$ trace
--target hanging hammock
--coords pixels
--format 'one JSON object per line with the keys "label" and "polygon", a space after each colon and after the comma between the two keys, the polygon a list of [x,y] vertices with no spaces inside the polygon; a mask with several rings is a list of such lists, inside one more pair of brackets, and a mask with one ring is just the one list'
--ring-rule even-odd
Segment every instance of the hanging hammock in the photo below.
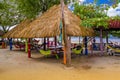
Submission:
{"label": "hanging hammock", "polygon": [[107,47],[113,51],[116,52],[120,52],[120,49],[118,49],[114,48],[109,45],[106,45],[106,47]]}
{"label": "hanging hammock", "polygon": [[[47,57],[52,54],[52,51],[50,50],[39,50],[39,52],[43,55]],[[57,56],[57,52],[55,55],[57,60],[58,58],[59,60],[58,54]]]}
{"label": "hanging hammock", "polygon": [[73,49],[72,50],[73,53],[79,55],[77,54],[82,54],[82,52],[84,47],[83,44],[80,48],[80,45],[78,49],[77,47]]}

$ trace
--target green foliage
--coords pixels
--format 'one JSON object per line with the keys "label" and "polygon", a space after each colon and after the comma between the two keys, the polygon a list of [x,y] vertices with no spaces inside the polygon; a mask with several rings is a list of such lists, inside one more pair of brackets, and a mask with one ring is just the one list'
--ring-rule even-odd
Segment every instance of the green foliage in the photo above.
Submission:
{"label": "green foliage", "polygon": [[104,5],[96,6],[95,4],[83,5],[85,4],[81,5],[77,4],[79,3],[75,3],[74,7],[75,5],[74,13],[79,16],[80,16],[80,17],[82,20],[92,18],[96,18],[105,17],[108,16],[104,13],[106,12],[103,12],[106,7],[107,10],[108,6],[109,5]]}
{"label": "green foliage", "polygon": [[108,25],[109,18],[107,17],[103,17],[105,18],[94,18],[83,20],[81,24],[82,25],[86,27],[92,27],[97,28],[105,26],[104,27],[104,28],[108,28],[109,23]]}
{"label": "green foliage", "polygon": [[120,20],[120,16],[114,16],[116,17],[111,17],[112,20]]}
{"label": "green foliage", "polygon": [[16,6],[11,2],[9,2],[14,0],[1,0],[0,3],[0,25],[4,32],[7,32],[11,26],[12,26],[20,22],[21,18],[21,16],[16,9]]}
{"label": "green foliage", "polygon": [[[30,18],[35,18],[35,17],[49,9],[50,7],[56,4],[59,4],[60,2],[60,0],[0,0],[0,27],[5,31],[3,32],[7,32],[11,26],[15,25],[19,23],[24,19],[28,18],[32,19]],[[70,1],[70,0],[64,0],[67,5],[67,2]]]}
{"label": "green foliage", "polygon": [[[47,10],[52,6],[56,4],[60,4],[60,0],[16,0],[16,4],[18,4],[18,8],[21,14],[22,13],[24,15],[26,16],[24,17],[30,18],[34,18],[41,13],[45,12]],[[67,0],[65,0],[65,3],[67,3]]]}
{"label": "green foliage", "polygon": [[97,6],[94,4],[84,5],[80,5],[76,3],[75,6],[75,8],[74,13],[78,15],[82,20],[81,24],[80,25],[87,27],[97,27],[95,28],[102,27],[107,28],[108,26],[108,21],[109,19],[104,11],[104,10],[108,9],[108,5],[101,5]]}
{"label": "green foliage", "polygon": [[120,31],[112,31],[109,33],[116,37],[119,37],[120,39]]}

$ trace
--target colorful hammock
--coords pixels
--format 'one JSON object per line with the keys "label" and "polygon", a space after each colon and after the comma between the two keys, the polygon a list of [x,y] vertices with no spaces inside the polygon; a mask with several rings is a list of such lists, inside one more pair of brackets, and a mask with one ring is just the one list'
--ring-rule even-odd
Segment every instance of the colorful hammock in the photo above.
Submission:
{"label": "colorful hammock", "polygon": [[116,49],[108,45],[105,46],[107,47],[115,52],[120,52],[120,49]]}
{"label": "colorful hammock", "polygon": [[[39,50],[39,52],[47,57],[52,54],[51,50],[45,50],[47,51],[43,50]],[[55,53],[56,59],[59,59],[58,55],[56,54]]]}

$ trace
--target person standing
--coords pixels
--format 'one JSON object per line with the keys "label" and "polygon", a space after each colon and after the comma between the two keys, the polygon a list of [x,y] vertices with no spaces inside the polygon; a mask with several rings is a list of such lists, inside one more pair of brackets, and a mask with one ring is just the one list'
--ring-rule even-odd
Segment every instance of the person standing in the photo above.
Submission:
{"label": "person standing", "polygon": [[9,39],[10,50],[12,50],[13,47],[11,46],[13,45],[12,38]]}

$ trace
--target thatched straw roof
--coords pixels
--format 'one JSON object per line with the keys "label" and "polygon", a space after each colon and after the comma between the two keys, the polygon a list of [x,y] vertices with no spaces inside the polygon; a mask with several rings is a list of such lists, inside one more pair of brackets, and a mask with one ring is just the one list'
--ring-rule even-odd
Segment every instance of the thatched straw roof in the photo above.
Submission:
{"label": "thatched straw roof", "polygon": [[[60,34],[60,26],[59,28],[60,24],[62,15],[60,14],[62,14],[61,10],[61,6],[60,5],[56,5],[52,7],[47,11],[30,23],[28,27],[28,24],[26,28],[25,26],[27,25],[24,25],[25,28],[24,29],[20,26],[22,26],[21,24],[17,26],[21,27],[21,29],[19,31],[19,33],[17,29],[18,29],[20,28],[15,29],[10,32],[13,34],[9,35],[11,36],[5,35],[5,37],[16,37],[31,38],[35,38],[50,37],[59,36]],[[66,5],[64,8],[64,14],[66,27],[67,31],[66,31],[68,36],[91,36],[93,35],[93,31],[92,29],[88,29],[84,27],[82,27],[80,26],[80,22],[81,20],[68,9]],[[12,32],[15,31],[14,33]]]}
{"label": "thatched straw roof", "polygon": [[[20,35],[19,35],[20,37],[31,38],[47,37],[49,37],[58,36],[60,33],[60,27],[61,15],[62,11],[61,13],[61,7],[60,5],[56,5],[52,7],[46,12],[41,16],[39,17],[31,23],[30,22],[29,28],[27,27],[23,30],[22,30]],[[80,19],[70,11],[67,7],[66,5],[64,8],[65,22],[67,26],[67,32],[68,36],[91,36],[93,32],[93,30],[87,29],[83,27],[78,26],[80,25]]]}
{"label": "thatched straw roof", "polygon": [[0,36],[3,36],[4,33],[1,29],[0,32]]}
{"label": "thatched straw roof", "polygon": [[23,21],[15,27],[6,33],[3,37],[12,38],[21,38],[17,35],[20,35],[20,33],[24,28],[28,26],[28,24],[32,21],[27,19]]}

